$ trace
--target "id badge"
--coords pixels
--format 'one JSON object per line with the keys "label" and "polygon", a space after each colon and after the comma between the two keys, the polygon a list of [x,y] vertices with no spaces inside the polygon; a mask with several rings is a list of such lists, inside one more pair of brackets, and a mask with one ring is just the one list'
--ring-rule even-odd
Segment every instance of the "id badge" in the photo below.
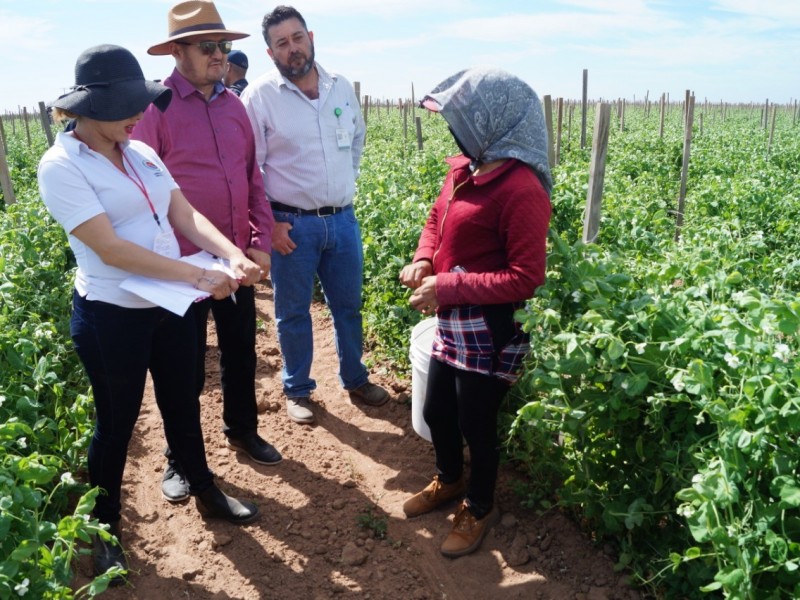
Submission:
{"label": "id badge", "polygon": [[169,258],[177,259],[180,258],[180,251],[177,239],[173,232],[171,228],[166,231],[161,231],[155,236],[153,246],[153,251],[160,255]]}
{"label": "id badge", "polygon": [[336,131],[337,144],[339,149],[345,149],[350,148],[351,144],[350,138],[350,134],[348,130],[343,128],[337,128]]}

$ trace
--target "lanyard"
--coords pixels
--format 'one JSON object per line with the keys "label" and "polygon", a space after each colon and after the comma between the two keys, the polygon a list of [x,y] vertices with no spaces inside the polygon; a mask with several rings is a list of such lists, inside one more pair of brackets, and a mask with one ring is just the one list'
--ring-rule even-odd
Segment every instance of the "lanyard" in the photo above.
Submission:
{"label": "lanyard", "polygon": [[120,148],[123,160],[128,166],[137,179],[135,179],[125,172],[126,177],[141,191],[144,196],[153,215],[153,217],[160,230],[163,230],[157,213],[144,184],[135,168],[131,162],[127,157],[124,151]]}
{"label": "lanyard", "polygon": [[[158,215],[141,178],[133,165],[126,155],[123,149],[117,145],[124,162],[126,162],[136,178],[135,181],[125,169],[122,170],[123,174],[140,190],[145,198],[152,213],[155,221],[159,229],[163,231]],[[92,148],[78,135],[77,131],[72,130],[72,134],[77,140],[87,145],[91,150]]]}

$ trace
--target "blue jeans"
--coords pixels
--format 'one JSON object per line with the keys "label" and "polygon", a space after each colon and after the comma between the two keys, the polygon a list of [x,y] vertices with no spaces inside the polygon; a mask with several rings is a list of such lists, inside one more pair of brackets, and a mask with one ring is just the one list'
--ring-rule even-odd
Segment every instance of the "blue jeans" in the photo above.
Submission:
{"label": "blue jeans", "polygon": [[286,397],[307,397],[317,385],[310,375],[313,356],[313,335],[310,311],[315,275],[319,278],[333,320],[336,348],[339,360],[339,378],[343,387],[350,391],[368,382],[368,372],[361,361],[363,340],[361,306],[363,251],[359,227],[351,205],[338,214],[327,216],[301,216],[274,210],[275,221],[293,224],[289,234],[297,248],[287,256],[273,251],[271,273],[274,291],[277,332],[283,358],[282,380]]}
{"label": "blue jeans", "polygon": [[175,458],[180,464],[194,494],[201,492],[213,484],[213,476],[207,465],[201,425],[199,400],[195,388],[195,358],[197,349],[192,315],[179,317],[161,308],[133,309],[97,301],[88,301],[75,292],[73,296],[73,312],[71,320],[71,334],[75,348],[85,368],[92,387],[96,416],[94,434],[89,446],[88,461],[90,483],[103,489],[105,493],[98,496],[93,514],[102,522],[112,523],[120,519],[121,503],[121,487],[129,442],[140,411],[148,369],[153,381],[156,401],[162,416],[166,437]]}

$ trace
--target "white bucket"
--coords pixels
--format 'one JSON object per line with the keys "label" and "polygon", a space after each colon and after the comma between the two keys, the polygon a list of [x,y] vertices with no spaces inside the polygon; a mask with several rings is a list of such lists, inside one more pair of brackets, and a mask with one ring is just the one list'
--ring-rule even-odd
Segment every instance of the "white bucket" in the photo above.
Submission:
{"label": "white bucket", "polygon": [[412,367],[412,425],[415,432],[427,441],[432,441],[430,430],[423,417],[423,407],[426,393],[428,369],[437,319],[433,317],[421,321],[413,328],[410,342],[409,357]]}

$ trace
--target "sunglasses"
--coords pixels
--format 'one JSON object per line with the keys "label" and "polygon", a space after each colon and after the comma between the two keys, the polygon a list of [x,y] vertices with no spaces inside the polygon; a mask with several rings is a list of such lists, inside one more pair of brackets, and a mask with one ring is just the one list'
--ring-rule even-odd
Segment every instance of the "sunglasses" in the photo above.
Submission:
{"label": "sunglasses", "polygon": [[213,55],[217,48],[218,48],[222,54],[228,55],[232,49],[232,41],[223,40],[218,42],[212,41],[202,41],[197,43],[181,42],[175,42],[181,45],[192,46],[196,46],[200,48],[203,55]]}

